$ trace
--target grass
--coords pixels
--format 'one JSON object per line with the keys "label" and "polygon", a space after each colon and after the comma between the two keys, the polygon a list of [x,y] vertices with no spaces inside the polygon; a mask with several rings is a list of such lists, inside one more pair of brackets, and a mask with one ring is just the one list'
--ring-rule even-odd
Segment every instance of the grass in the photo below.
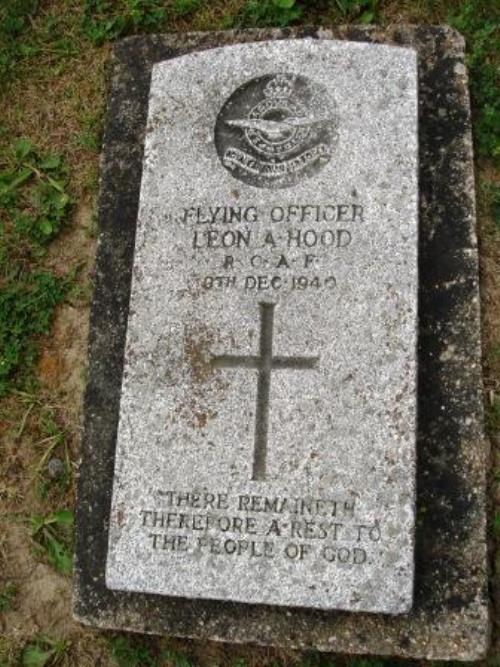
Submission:
{"label": "grass", "polygon": [[[165,649],[162,653],[161,657],[162,663],[166,667],[196,667],[182,652],[171,649]],[[234,662],[234,667],[238,667],[238,661]],[[245,667],[245,665],[241,665],[241,667]]]}
{"label": "grass", "polygon": [[34,364],[38,356],[37,337],[48,333],[54,309],[62,300],[66,291],[65,282],[47,271],[34,271],[10,280],[0,290],[0,394],[5,394],[14,388],[25,388],[32,375]]}
{"label": "grass", "polygon": [[[57,502],[59,496],[67,490],[72,480],[72,470],[71,455],[68,435],[60,421],[56,407],[38,399],[33,395],[25,394],[21,397],[24,410],[16,436],[17,440],[21,438],[25,429],[29,416],[33,411],[36,415],[36,430],[31,424],[32,446],[34,454],[32,481],[36,482],[36,490],[39,497],[46,500],[49,496]],[[58,473],[51,474],[50,461],[59,461]]]}
{"label": "grass", "polygon": [[491,530],[494,536],[498,538],[499,536],[500,538],[500,513],[494,515],[491,521]]}
{"label": "grass", "polygon": [[0,422],[3,426],[4,442],[10,441],[12,445],[4,448],[0,445],[4,460],[0,466],[0,499],[5,509],[10,508],[15,512],[26,493],[26,484],[33,504],[37,504],[37,510],[42,512],[51,507],[67,503],[71,498],[71,485],[73,478],[73,455],[74,431],[68,422],[69,416],[65,407],[55,402],[53,404],[46,393],[13,392],[9,400],[0,405]]}
{"label": "grass", "polygon": [[355,20],[361,23],[370,23],[374,21],[378,18],[378,11],[381,3],[380,0],[335,0],[335,4],[346,19],[350,21]]}
{"label": "grass", "polygon": [[50,565],[63,574],[69,575],[72,570],[72,558],[71,531],[73,524],[73,513],[69,510],[61,510],[45,516],[35,515],[31,517],[29,521],[31,534],[37,551],[45,556]]}
{"label": "grass", "polygon": [[[154,651],[139,637],[118,635],[110,638],[109,645],[111,654],[119,667],[197,667],[197,662],[190,659],[184,652],[171,647],[157,646]],[[289,664],[295,667],[344,667],[402,667],[405,663],[396,659],[356,658],[341,660],[333,659],[322,654],[310,654],[291,663],[285,660],[278,659],[267,663],[269,667],[285,667]],[[229,667],[251,667],[256,664],[253,660],[242,657],[237,657],[223,663]],[[221,663],[216,660],[210,663],[210,667],[221,667]]]}
{"label": "grass", "polygon": [[35,13],[38,7],[38,0],[5,0],[0,8],[0,81],[6,81],[15,70],[16,62],[18,58],[24,55],[28,52],[29,47],[23,39],[29,28],[30,17]]}
{"label": "grass", "polygon": [[83,112],[81,116],[81,129],[76,136],[74,140],[76,145],[95,153],[99,152],[101,147],[103,124],[103,114],[101,108],[97,112],[93,111]]}
{"label": "grass", "polygon": [[159,0],[85,0],[83,13],[82,28],[85,35],[94,45],[98,46],[111,39],[133,32],[141,30],[155,30],[161,26],[167,15],[164,7],[164,3]]}
{"label": "grass", "polygon": [[238,13],[230,22],[237,27],[259,27],[274,26],[285,27],[299,20],[303,15],[303,8],[294,2],[281,4],[278,0],[248,0],[242,7]]}
{"label": "grass", "polygon": [[10,638],[0,635],[0,667],[16,667],[19,665],[19,661],[17,657],[19,653],[19,647],[17,643]]}
{"label": "grass", "polygon": [[110,639],[109,644],[111,653],[119,667],[156,667],[158,663],[149,649],[141,642],[125,636],[117,636]]}
{"label": "grass", "polygon": [[500,233],[500,185],[493,183],[488,184],[489,206],[489,213],[496,233]]}
{"label": "grass", "polygon": [[490,401],[486,408],[486,424],[488,429],[490,433],[494,434],[500,432],[500,396],[493,395],[490,399]]}
{"label": "grass", "polygon": [[200,9],[204,4],[204,0],[174,0],[171,7],[172,14],[177,17],[186,17],[196,11]]}
{"label": "grass", "polygon": [[24,138],[16,142],[2,158],[0,176],[0,397],[13,389],[24,389],[30,380],[37,357],[36,338],[48,333],[55,307],[62,301],[71,283],[70,275],[60,276],[41,266],[47,245],[54,240],[68,220],[72,202],[67,192],[67,171],[60,157],[55,154],[40,154],[30,141]]}
{"label": "grass", "polygon": [[16,595],[18,590],[16,585],[12,582],[7,582],[4,584],[0,585],[0,614],[4,613],[12,608],[14,599]]}
{"label": "grass", "polygon": [[449,22],[466,36],[468,50],[467,63],[469,70],[471,94],[475,113],[474,132],[476,154],[480,157],[490,158],[498,167],[500,163],[500,5],[490,0],[470,0],[460,4],[459,11],[450,13],[448,17]]}
{"label": "grass", "polygon": [[[483,237],[483,257],[490,252],[493,267],[500,234],[499,138],[499,4],[493,0],[327,0],[45,0],[2,0],[0,7],[0,397],[0,416],[6,425],[8,448],[0,450],[0,502],[30,518],[26,525],[38,557],[63,575],[71,572],[71,511],[72,493],[72,433],[76,430],[58,396],[50,393],[40,378],[38,360],[58,313],[89,291],[75,264],[62,266],[57,257],[76,225],[79,206],[96,196],[97,164],[101,143],[107,60],[112,40],[136,33],[305,24],[367,23],[406,20],[425,23],[450,22],[466,36],[474,119],[474,139],[487,220]],[[233,649],[177,642],[175,648],[158,639],[113,635],[98,660],[89,660],[88,664],[172,667],[257,667],[334,667],[395,667],[395,660],[330,658],[319,654],[282,656],[270,651]],[[43,635],[24,639],[24,647],[0,636],[0,666],[82,664],[73,641]],[[490,345],[486,359],[491,400],[486,412],[490,434],[500,431],[499,382],[496,371],[500,363],[498,332],[493,319],[485,327]],[[17,614],[23,607],[23,595],[6,582],[0,589],[0,613],[14,607]],[[64,474],[55,480],[47,474],[47,463],[55,457],[64,463]],[[490,521],[492,538],[500,539],[500,512],[496,509]],[[88,635],[88,646],[94,643],[94,635]]]}
{"label": "grass", "polygon": [[53,639],[45,635],[40,635],[27,644],[22,651],[20,664],[24,667],[54,667],[62,661],[66,654],[69,648],[69,642],[65,640],[61,640]]}

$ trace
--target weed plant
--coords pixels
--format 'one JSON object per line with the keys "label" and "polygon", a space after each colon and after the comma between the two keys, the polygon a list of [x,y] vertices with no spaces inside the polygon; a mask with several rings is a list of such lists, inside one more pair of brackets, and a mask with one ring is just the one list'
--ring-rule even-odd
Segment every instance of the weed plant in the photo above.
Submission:
{"label": "weed plant", "polygon": [[69,575],[72,570],[72,549],[71,540],[73,521],[73,513],[69,510],[61,510],[45,516],[35,515],[30,518],[29,522],[32,536],[36,551],[41,555],[46,557],[50,565],[63,574]]}
{"label": "weed plant", "polygon": [[157,667],[158,663],[150,651],[142,642],[134,640],[125,636],[116,636],[111,638],[109,644],[111,653],[119,667]]}
{"label": "weed plant", "polygon": [[38,8],[38,0],[3,0],[0,6],[0,89],[14,71],[16,63],[19,57],[27,54],[30,50],[23,38],[30,27],[30,18],[34,15]]}
{"label": "weed plant", "polygon": [[[122,35],[141,30],[154,30],[159,28],[166,17],[165,3],[160,0],[84,0],[84,7],[82,28],[86,36],[94,45],[99,46],[107,40],[114,39]],[[184,5],[189,5],[189,0],[184,0]],[[183,2],[177,2],[181,6]]]}
{"label": "weed plant", "polygon": [[489,158],[498,166],[500,165],[500,3],[495,0],[470,0],[460,4],[459,12],[449,14],[449,22],[465,36],[467,41],[467,63],[469,70],[470,90],[475,113],[474,126],[475,150],[477,156]]}
{"label": "weed plant", "polygon": [[4,584],[0,585],[0,614],[4,613],[12,608],[14,599],[16,595],[18,590],[16,585],[12,582],[7,582]]}
{"label": "weed plant", "polygon": [[36,340],[40,335],[48,333],[55,307],[64,299],[72,281],[72,276],[58,276],[54,272],[40,267],[40,262],[45,254],[47,246],[60,232],[67,221],[71,208],[71,201],[67,191],[67,173],[60,157],[56,155],[39,155],[35,147],[26,138],[17,141],[0,165],[0,397],[15,388],[25,388],[27,383],[33,380],[32,372],[37,356]]}
{"label": "weed plant", "polygon": [[70,645],[68,641],[62,640],[54,639],[46,635],[39,635],[26,645],[22,651],[21,662],[22,667],[55,667],[61,663],[67,654]]}

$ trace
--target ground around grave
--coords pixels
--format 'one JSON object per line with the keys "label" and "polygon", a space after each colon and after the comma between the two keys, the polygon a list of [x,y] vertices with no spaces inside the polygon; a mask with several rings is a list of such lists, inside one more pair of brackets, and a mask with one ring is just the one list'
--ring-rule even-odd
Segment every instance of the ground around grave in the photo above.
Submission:
{"label": "ground around grave", "polygon": [[352,22],[451,23],[467,36],[474,112],[484,354],[485,406],[492,451],[490,526],[494,619],[493,644],[485,665],[500,666],[500,581],[495,563],[500,534],[500,177],[499,23],[500,11],[495,0],[427,0],[325,0],[321,2],[282,0],[49,0],[6,0],[0,9],[0,537],[0,667],[19,665],[120,665],[189,666],[351,665],[355,667],[397,664],[395,660],[343,658],[293,653],[267,649],[144,637],[83,629],[71,619],[71,536],[75,465],[78,458],[82,393],[85,383],[86,345],[96,237],[94,218],[101,130],[104,109],[108,58],[112,40],[134,32],[203,30],[303,23],[327,25]]}

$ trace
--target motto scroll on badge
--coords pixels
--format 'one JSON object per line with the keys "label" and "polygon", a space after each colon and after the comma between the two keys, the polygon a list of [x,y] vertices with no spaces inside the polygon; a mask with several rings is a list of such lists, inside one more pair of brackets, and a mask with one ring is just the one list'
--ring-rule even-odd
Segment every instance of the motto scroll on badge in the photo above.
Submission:
{"label": "motto scroll on badge", "polygon": [[303,76],[286,73],[277,73],[252,79],[236,89],[223,106],[218,116],[215,128],[215,141],[218,153],[223,165],[237,178],[251,185],[266,188],[280,188],[292,186],[302,178],[314,175],[329,162],[337,137],[336,133],[337,119],[335,102],[324,87]]}

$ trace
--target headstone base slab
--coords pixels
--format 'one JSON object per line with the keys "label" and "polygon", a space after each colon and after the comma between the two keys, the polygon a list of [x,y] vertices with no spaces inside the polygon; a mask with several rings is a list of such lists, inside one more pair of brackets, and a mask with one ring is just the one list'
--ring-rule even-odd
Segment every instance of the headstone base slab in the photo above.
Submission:
{"label": "headstone base slab", "polygon": [[[485,495],[487,450],[483,427],[478,273],[470,112],[462,37],[448,27],[396,27],[383,30],[372,27],[359,28],[258,30],[136,37],[123,40],[116,45],[103,158],[99,208],[100,230],[95,292],[91,318],[89,380],[85,402],[85,430],[79,478],[75,575],[75,618],[91,626],[147,633],[345,653],[368,653],[432,659],[476,660],[485,654],[489,639]],[[146,119],[150,72],[154,63],[198,50],[245,42],[295,38],[339,39],[413,46],[419,54],[420,142],[420,287],[417,512],[415,599],[411,613],[399,617],[187,599],[111,591],[104,585],[115,444]]]}

